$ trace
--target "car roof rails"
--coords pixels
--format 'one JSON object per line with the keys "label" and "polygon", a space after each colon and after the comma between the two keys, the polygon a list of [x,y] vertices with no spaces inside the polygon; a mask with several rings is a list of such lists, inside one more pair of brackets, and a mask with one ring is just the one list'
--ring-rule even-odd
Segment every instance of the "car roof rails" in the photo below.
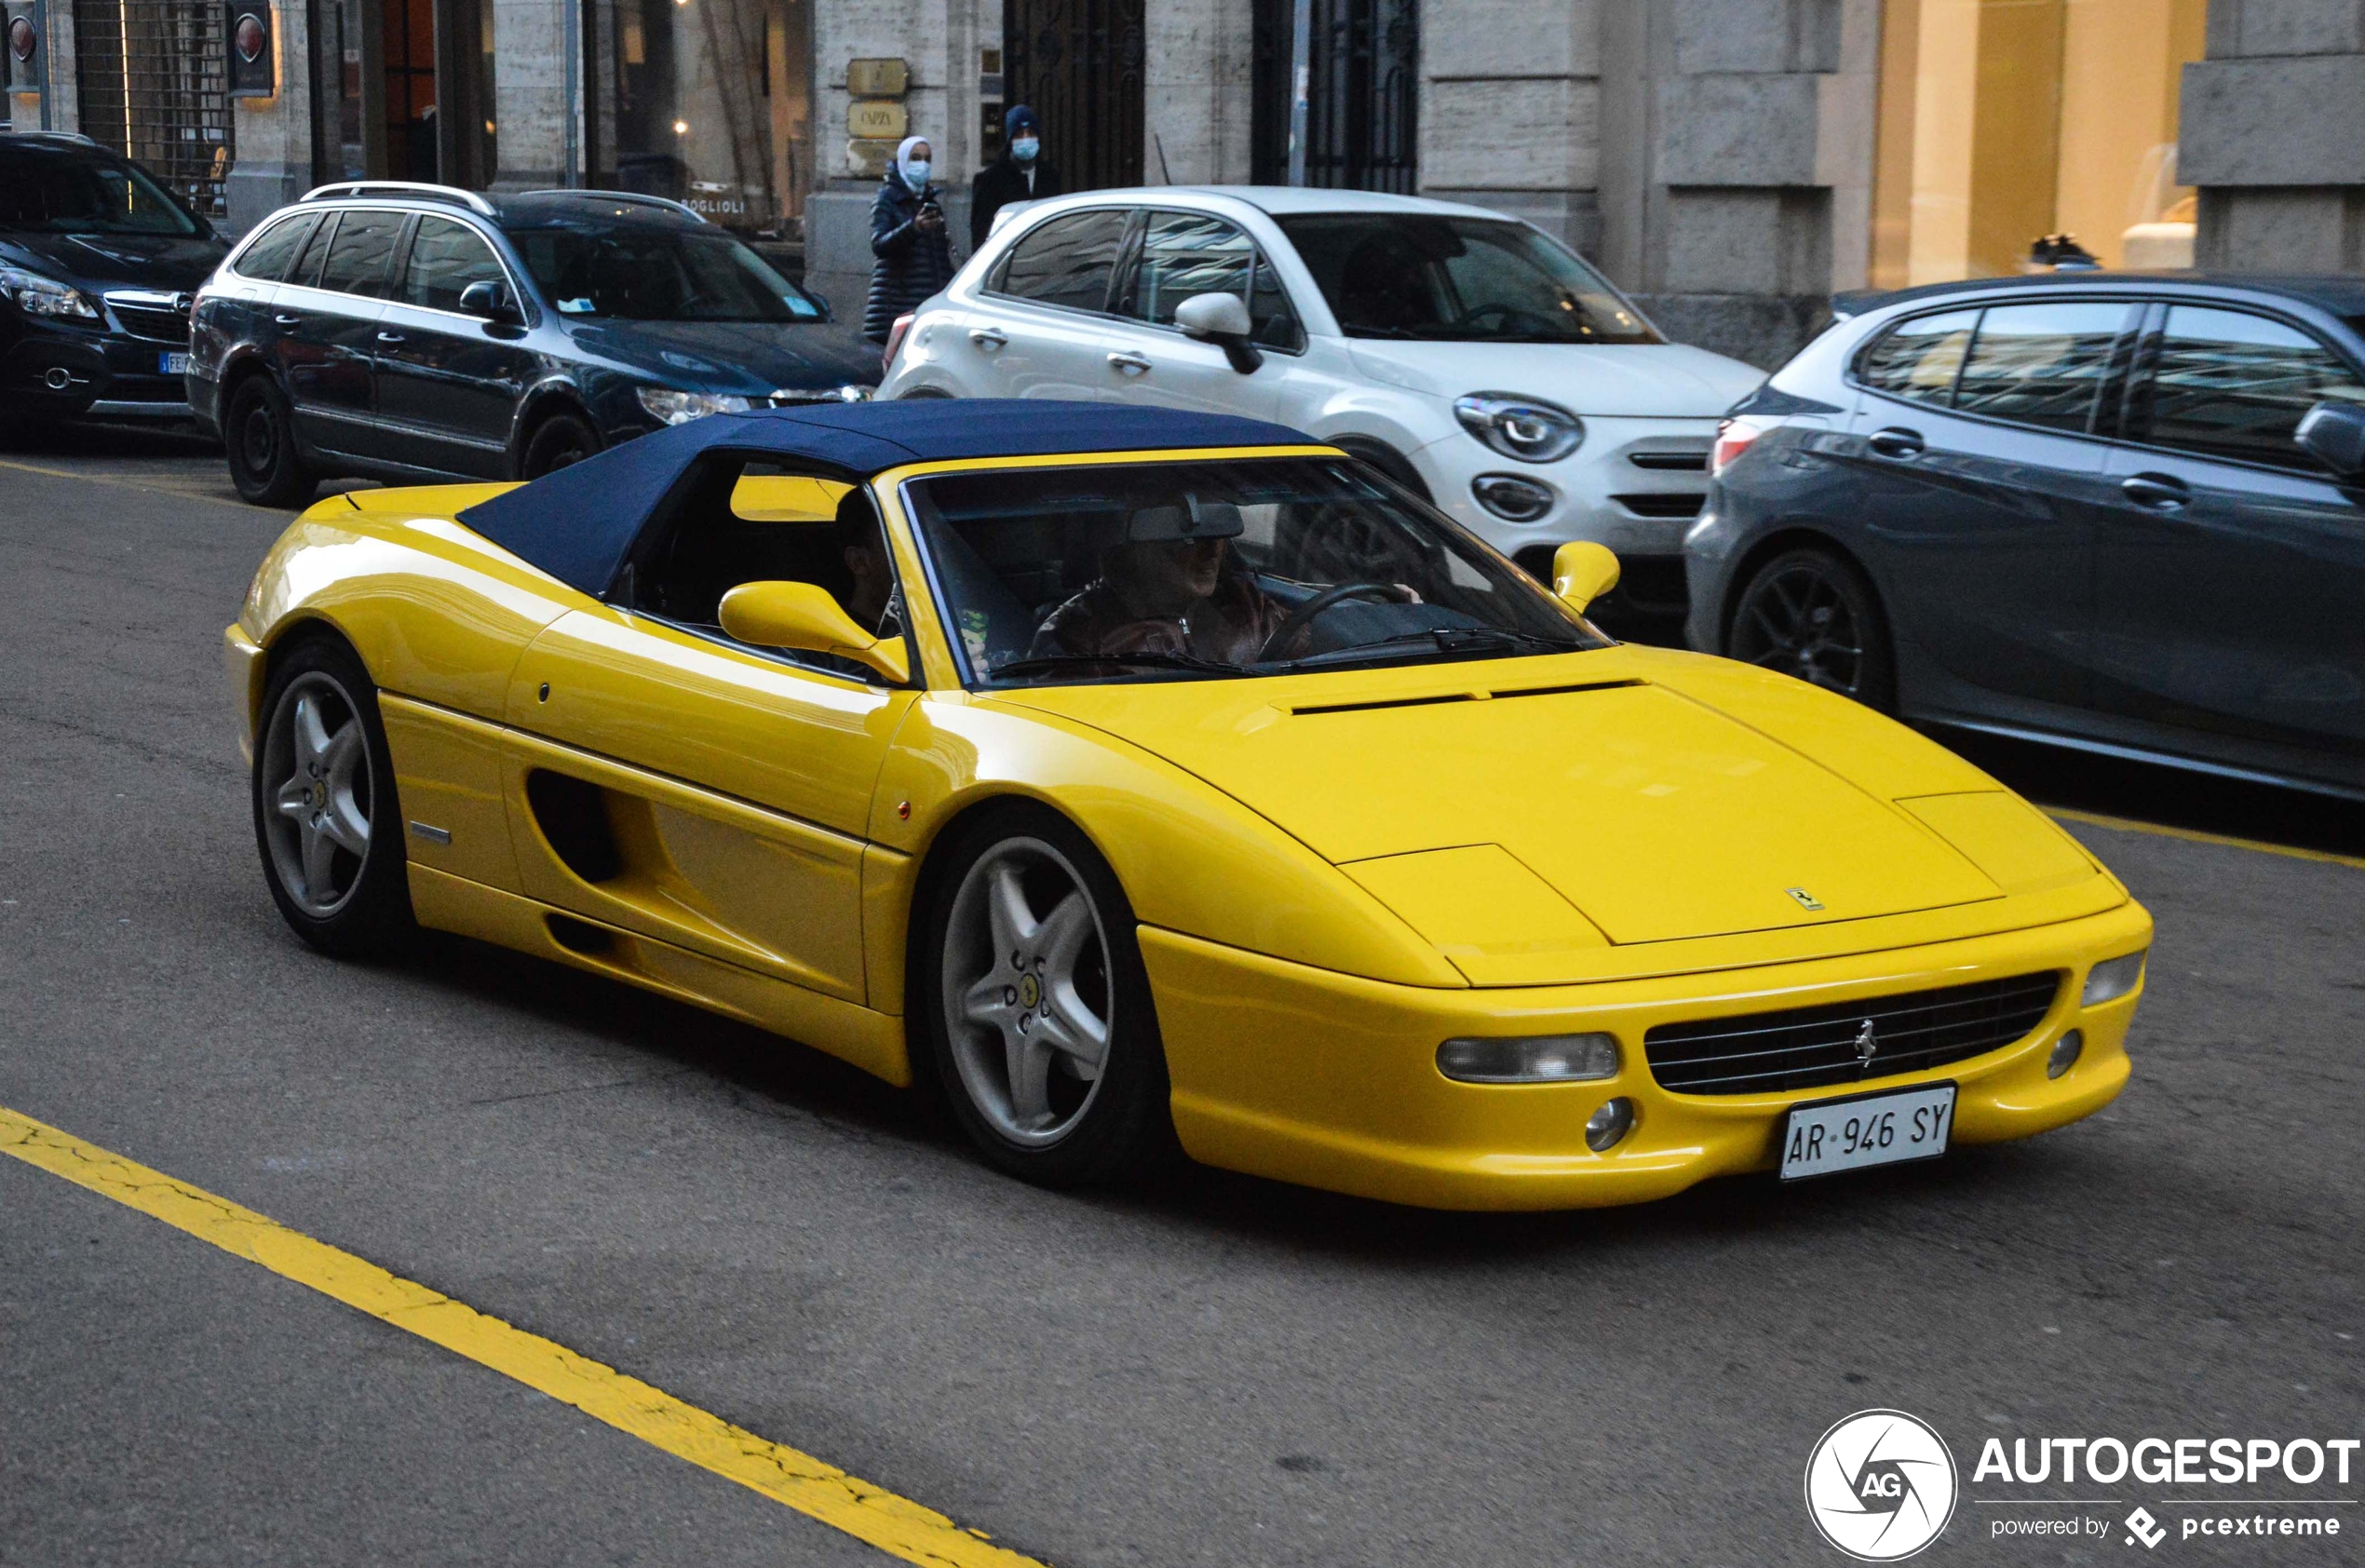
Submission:
{"label": "car roof rails", "polygon": [[304,194],[303,201],[376,196],[457,202],[484,216],[497,216],[499,210],[483,195],[449,186],[422,182],[389,181],[345,181],[319,186]]}
{"label": "car roof rails", "polygon": [[550,188],[521,193],[531,196],[577,197],[599,201],[616,201],[660,208],[676,212],[701,223],[710,223],[710,220],[682,202],[647,194],[585,188]]}
{"label": "car roof rails", "polygon": [[20,129],[10,128],[0,132],[25,138],[69,142],[83,145],[97,146],[101,144],[88,135],[75,131],[33,128]]}

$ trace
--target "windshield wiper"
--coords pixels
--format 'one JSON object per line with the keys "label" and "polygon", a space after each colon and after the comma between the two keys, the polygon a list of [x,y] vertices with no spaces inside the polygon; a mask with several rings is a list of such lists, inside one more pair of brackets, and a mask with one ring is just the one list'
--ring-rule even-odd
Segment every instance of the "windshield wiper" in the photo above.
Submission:
{"label": "windshield wiper", "polygon": [[1030,656],[992,667],[987,673],[993,679],[1045,673],[1077,667],[1132,667],[1177,669],[1223,674],[1245,673],[1242,666],[1184,655],[1150,651],[1092,655],[1065,654]]}

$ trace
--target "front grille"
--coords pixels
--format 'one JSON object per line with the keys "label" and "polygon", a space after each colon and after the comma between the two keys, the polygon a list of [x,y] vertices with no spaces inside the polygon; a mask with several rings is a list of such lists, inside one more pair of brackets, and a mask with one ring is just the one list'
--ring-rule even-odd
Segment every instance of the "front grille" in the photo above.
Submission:
{"label": "front grille", "polygon": [[176,309],[165,303],[133,303],[119,295],[108,295],[107,303],[127,331],[137,337],[185,348],[190,339],[190,315],[186,309]]}
{"label": "front grille", "polygon": [[[2058,972],[2046,972],[1843,1003],[1658,1026],[1645,1033],[1645,1054],[1654,1078],[1663,1088],[1689,1094],[1755,1094],[1852,1084],[1953,1063],[2010,1045],[2036,1030],[2052,1007],[2061,981]],[[1867,1062],[1858,1045],[1868,1022],[1872,1026],[1874,1053]]]}
{"label": "front grille", "polygon": [[1646,493],[1612,495],[1611,500],[1640,516],[1655,519],[1679,520],[1696,518],[1707,499],[1704,494],[1696,493]]}

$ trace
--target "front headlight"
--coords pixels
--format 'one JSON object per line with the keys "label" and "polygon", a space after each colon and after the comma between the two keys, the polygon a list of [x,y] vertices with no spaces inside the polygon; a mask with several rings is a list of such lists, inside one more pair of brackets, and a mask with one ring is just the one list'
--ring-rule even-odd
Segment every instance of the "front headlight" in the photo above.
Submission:
{"label": "front headlight", "polygon": [[1497,1038],[1457,1038],[1444,1041],[1436,1055],[1440,1074],[1456,1081],[1485,1084],[1517,1084],[1587,1081],[1615,1077],[1621,1065],[1616,1038],[1604,1033],[1581,1034]]}
{"label": "front headlight", "polygon": [[638,390],[639,401],[647,412],[669,426],[682,424],[710,414],[750,412],[754,405],[750,397],[683,391],[665,387],[644,386]]}
{"label": "front headlight", "polygon": [[1556,461],[1577,450],[1585,436],[1583,422],[1574,414],[1549,403],[1507,393],[1481,391],[1455,399],[1454,413],[1467,431],[1495,452],[1520,460],[1538,463]]}
{"label": "front headlight", "polygon": [[2147,950],[2140,951],[2094,965],[2089,971],[2081,998],[2081,1007],[2091,1007],[2115,1000],[2131,993],[2142,979]]}
{"label": "front headlight", "polygon": [[6,297],[28,316],[99,319],[99,311],[84,294],[68,285],[32,272],[10,266],[0,266],[0,297]]}

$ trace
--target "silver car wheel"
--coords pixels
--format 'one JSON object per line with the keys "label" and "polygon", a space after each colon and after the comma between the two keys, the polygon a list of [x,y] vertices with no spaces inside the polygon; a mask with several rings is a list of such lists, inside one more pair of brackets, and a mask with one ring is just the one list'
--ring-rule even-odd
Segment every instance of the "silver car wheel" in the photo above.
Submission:
{"label": "silver car wheel", "polygon": [[944,950],[942,1001],[948,1040],[962,1084],[974,1107],[1001,1138],[1020,1147],[1042,1148],[1059,1142],[1081,1122],[1100,1090],[1115,1021],[1107,940],[1100,912],[1075,867],[1051,845],[1027,836],[998,842],[968,869],[952,902]]}
{"label": "silver car wheel", "polygon": [[367,733],[351,697],[332,677],[317,670],[299,675],[283,692],[267,723],[257,765],[267,842],[275,872],[288,896],[306,915],[327,919],[345,906],[358,885],[372,833],[372,769]]}

